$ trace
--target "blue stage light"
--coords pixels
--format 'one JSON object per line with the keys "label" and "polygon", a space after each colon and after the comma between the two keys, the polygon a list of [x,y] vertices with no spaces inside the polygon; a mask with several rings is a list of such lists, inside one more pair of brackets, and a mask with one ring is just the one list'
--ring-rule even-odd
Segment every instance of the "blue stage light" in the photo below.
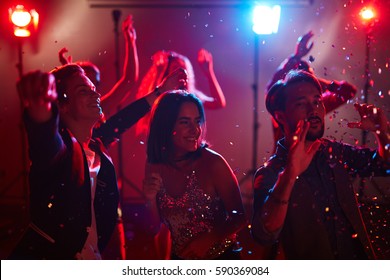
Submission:
{"label": "blue stage light", "polygon": [[281,7],[278,5],[272,6],[258,5],[254,7],[253,14],[253,25],[252,30],[257,34],[270,34],[277,33],[279,24],[281,11]]}

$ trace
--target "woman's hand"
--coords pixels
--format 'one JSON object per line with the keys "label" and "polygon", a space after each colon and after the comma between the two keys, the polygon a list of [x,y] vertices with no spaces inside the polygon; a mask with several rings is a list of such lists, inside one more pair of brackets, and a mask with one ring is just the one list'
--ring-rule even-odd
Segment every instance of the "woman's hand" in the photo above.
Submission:
{"label": "woman's hand", "polygon": [[160,174],[158,173],[152,173],[144,179],[143,184],[143,192],[145,197],[147,201],[152,202],[156,201],[156,196],[159,191],[161,190],[162,184],[162,178]]}
{"label": "woman's hand", "polygon": [[213,70],[213,59],[212,54],[205,49],[201,49],[198,51],[198,55],[197,59],[200,67],[203,72],[206,76],[210,74]]}
{"label": "woman's hand", "polygon": [[133,26],[133,22],[132,15],[128,15],[124,21],[123,20],[122,29],[126,39],[127,38],[131,40],[130,41],[134,42],[136,39],[136,32],[134,27]]}

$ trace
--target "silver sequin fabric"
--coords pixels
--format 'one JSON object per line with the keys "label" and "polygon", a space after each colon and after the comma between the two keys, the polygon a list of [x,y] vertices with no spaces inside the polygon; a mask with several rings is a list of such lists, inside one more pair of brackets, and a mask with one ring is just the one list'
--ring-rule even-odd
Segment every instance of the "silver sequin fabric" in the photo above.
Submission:
{"label": "silver sequin fabric", "polygon": [[[199,186],[195,170],[187,178],[187,183],[183,195],[179,197],[175,198],[169,195],[163,187],[157,197],[160,215],[163,221],[170,230],[172,239],[172,250],[175,255],[181,258],[180,253],[187,243],[201,233],[212,231],[216,221],[226,220],[227,216],[221,200],[219,197],[213,198],[202,190]],[[229,247],[234,243],[235,235],[224,240],[210,248],[205,259],[211,259],[216,258],[224,252]]]}

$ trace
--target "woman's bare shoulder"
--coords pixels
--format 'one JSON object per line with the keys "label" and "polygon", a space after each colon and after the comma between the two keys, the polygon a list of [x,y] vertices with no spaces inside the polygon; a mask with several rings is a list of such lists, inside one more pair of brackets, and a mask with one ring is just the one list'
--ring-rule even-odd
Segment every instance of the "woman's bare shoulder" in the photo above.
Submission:
{"label": "woman's bare shoulder", "polygon": [[225,165],[227,164],[226,161],[222,155],[215,151],[209,148],[204,148],[202,151],[202,157],[201,155],[202,160],[202,164],[203,163],[208,166],[221,165]]}

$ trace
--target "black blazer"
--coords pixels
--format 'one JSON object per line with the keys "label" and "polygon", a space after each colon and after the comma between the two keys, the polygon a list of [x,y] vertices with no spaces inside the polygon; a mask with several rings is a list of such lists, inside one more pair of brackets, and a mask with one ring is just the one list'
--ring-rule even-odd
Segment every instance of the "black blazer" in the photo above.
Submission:
{"label": "black blazer", "polygon": [[[73,259],[78,251],[80,252],[88,236],[88,228],[91,224],[91,196],[89,171],[85,154],[80,144],[68,129],[60,127],[59,123],[58,110],[53,106],[53,118],[47,122],[42,124],[35,123],[28,118],[26,113],[24,117],[28,138],[31,163],[29,178],[30,188],[30,208],[31,222],[9,259]],[[96,217],[99,251],[103,251],[108,242],[116,224],[119,195],[114,167],[105,147],[114,141],[128,128],[134,124],[150,110],[150,106],[144,98],[131,104],[94,130],[93,139],[90,144],[90,148],[101,156],[101,167],[98,174],[94,206]]]}

